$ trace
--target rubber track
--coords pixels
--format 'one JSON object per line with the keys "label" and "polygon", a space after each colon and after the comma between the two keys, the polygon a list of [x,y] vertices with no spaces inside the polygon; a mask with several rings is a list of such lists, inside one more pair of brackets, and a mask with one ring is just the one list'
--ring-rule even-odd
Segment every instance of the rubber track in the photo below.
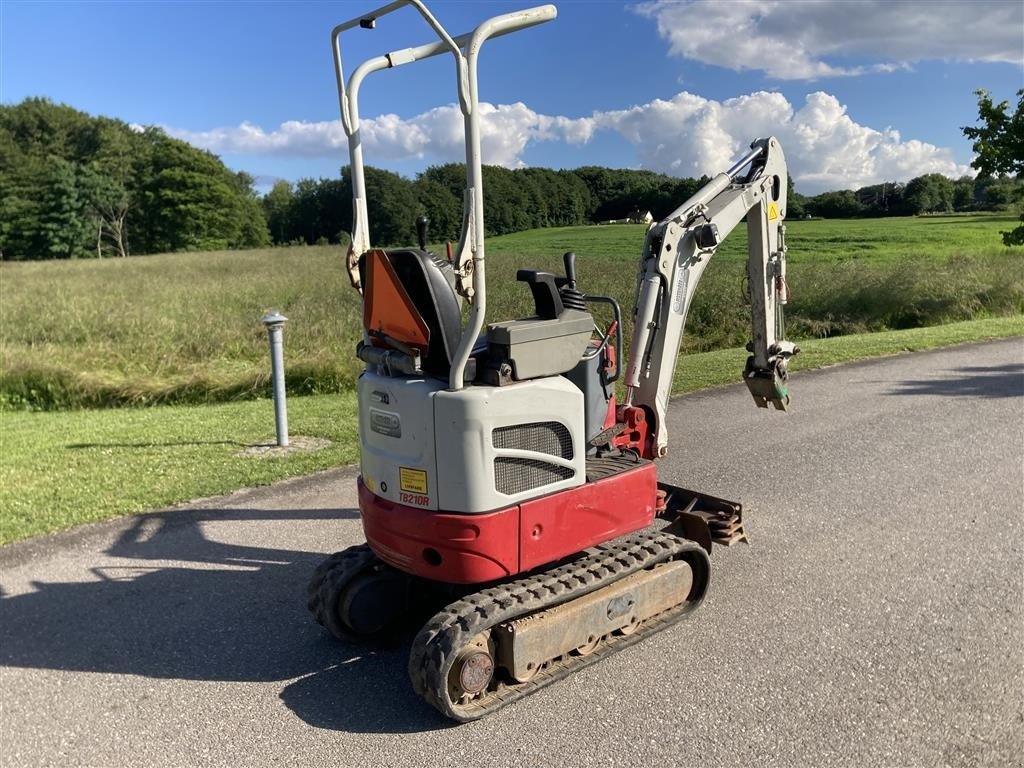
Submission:
{"label": "rubber track", "polygon": [[363,544],[351,547],[331,555],[322,562],[315,570],[307,588],[307,606],[317,622],[330,631],[335,637],[345,640],[360,640],[367,639],[355,633],[341,620],[337,608],[341,593],[352,579],[380,562],[367,545]]}
{"label": "rubber track", "polygon": [[[475,720],[492,712],[677,622],[701,603],[709,584],[710,564],[706,553],[695,543],[664,532],[642,533],[601,547],[596,553],[556,569],[471,594],[451,604],[428,622],[414,640],[409,663],[410,678],[417,693],[446,716],[461,722]],[[523,683],[499,683],[481,697],[465,703],[453,703],[448,696],[447,677],[459,651],[477,635],[507,621],[557,605],[597,590],[644,568],[675,559],[687,559],[693,570],[693,587],[687,600],[677,607],[651,618],[630,635],[609,635],[601,646],[585,657],[569,654],[546,664],[530,681]]]}

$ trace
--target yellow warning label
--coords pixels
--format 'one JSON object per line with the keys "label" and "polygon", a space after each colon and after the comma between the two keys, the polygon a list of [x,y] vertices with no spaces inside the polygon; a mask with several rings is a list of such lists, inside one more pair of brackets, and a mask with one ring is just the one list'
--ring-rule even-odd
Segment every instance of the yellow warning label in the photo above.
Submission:
{"label": "yellow warning label", "polygon": [[409,493],[424,494],[428,494],[427,475],[426,471],[402,467],[400,467],[400,486],[401,490]]}
{"label": "yellow warning label", "polygon": [[768,220],[773,221],[779,219],[779,209],[777,203],[771,202],[768,207]]}

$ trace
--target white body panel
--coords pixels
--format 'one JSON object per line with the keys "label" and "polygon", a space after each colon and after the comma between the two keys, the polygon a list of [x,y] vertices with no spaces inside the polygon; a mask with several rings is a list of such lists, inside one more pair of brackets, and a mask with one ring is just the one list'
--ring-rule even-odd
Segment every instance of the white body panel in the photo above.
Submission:
{"label": "white body panel", "polygon": [[[361,470],[363,481],[371,492],[392,502],[434,510],[438,509],[435,450],[431,397],[436,391],[445,387],[447,382],[426,378],[390,377],[367,370],[358,378],[359,424],[361,451]],[[417,478],[425,479],[425,493],[417,483]],[[403,490],[403,467],[406,486]]]}
{"label": "white body panel", "polygon": [[585,438],[583,394],[574,384],[560,376],[536,379],[501,387],[478,385],[451,392],[443,381],[426,378],[390,377],[367,370],[358,379],[362,479],[370,491],[388,501],[429,510],[469,513],[488,512],[553,492],[585,484]]}
{"label": "white body panel", "polygon": [[[559,490],[581,486],[585,481],[585,439],[583,394],[576,386],[560,375],[521,382],[502,387],[472,386],[456,391],[441,391],[434,394],[434,409],[438,466],[438,484],[442,509],[457,512],[487,512]],[[570,457],[563,458],[538,450],[541,446],[534,444],[531,450],[495,447],[494,430],[506,427],[529,429],[531,425],[552,423],[563,425],[571,439]],[[496,476],[495,459],[534,461],[565,471],[566,478],[515,493],[504,493],[497,489],[501,484]]]}

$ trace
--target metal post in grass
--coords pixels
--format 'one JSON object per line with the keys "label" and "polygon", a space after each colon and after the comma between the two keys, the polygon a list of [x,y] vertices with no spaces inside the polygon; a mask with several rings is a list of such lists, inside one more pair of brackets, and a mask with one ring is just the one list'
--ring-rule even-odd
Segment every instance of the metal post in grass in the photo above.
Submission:
{"label": "metal post in grass", "polygon": [[261,319],[268,332],[271,358],[271,366],[275,412],[275,421],[278,446],[284,447],[288,445],[288,431],[283,356],[283,327],[288,318],[274,309]]}

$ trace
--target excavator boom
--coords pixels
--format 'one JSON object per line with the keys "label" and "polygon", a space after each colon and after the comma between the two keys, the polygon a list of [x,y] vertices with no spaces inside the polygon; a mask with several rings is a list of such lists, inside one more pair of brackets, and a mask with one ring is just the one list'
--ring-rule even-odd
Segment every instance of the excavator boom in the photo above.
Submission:
{"label": "excavator boom", "polygon": [[786,250],[784,221],[786,209],[787,171],[782,149],[775,137],[754,141],[749,152],[727,171],[718,175],[672,213],[649,229],[644,243],[636,289],[632,343],[625,376],[627,408],[643,407],[652,421],[653,455],[659,458],[667,453],[668,436],[665,420],[678,353],[686,318],[701,275],[721,243],[746,216],[748,235],[747,273],[752,313],[752,338],[744,378],[758,406],[785,410],[789,399],[785,384],[787,359],[799,350],[784,338],[783,307],[787,298],[785,271]]}

